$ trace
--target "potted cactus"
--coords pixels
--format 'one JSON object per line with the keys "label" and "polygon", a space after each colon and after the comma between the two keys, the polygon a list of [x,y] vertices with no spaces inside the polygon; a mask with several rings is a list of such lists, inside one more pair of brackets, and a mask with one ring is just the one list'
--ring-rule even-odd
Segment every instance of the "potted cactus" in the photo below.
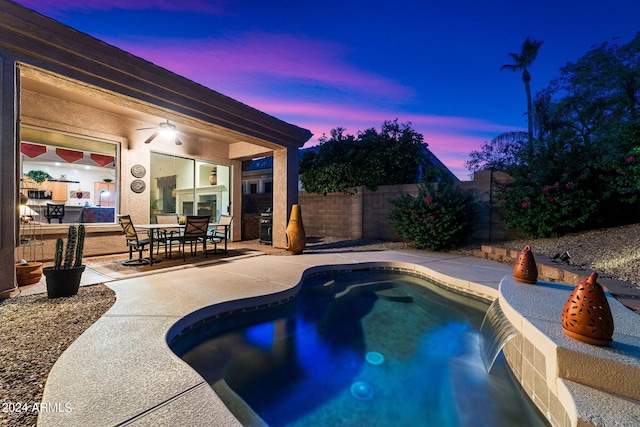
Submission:
{"label": "potted cactus", "polygon": [[49,298],[63,297],[76,295],[78,291],[82,274],[86,268],[82,263],[82,258],[84,246],[85,232],[85,228],[82,224],[78,226],[72,224],[68,230],[67,245],[65,251],[63,239],[59,237],[56,241],[53,266],[43,268],[43,273],[46,277],[47,293]]}

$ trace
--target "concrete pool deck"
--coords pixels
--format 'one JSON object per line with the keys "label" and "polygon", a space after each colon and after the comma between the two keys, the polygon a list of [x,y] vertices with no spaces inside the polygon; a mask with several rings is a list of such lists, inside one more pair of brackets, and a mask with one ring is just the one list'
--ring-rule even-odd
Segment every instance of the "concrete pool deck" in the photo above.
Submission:
{"label": "concrete pool deck", "polygon": [[[396,251],[311,253],[294,256],[274,256],[258,255],[228,258],[214,264],[106,282],[118,294],[115,305],[67,349],[52,369],[44,390],[43,402],[60,410],[40,413],[38,426],[174,426],[231,426],[240,424],[200,375],[175,355],[167,345],[168,340],[194,323],[217,314],[286,300],[295,294],[297,285],[305,275],[331,265],[332,270],[380,266],[412,270],[440,282],[494,299],[498,297],[501,279],[512,274],[511,266],[483,259],[413,250]],[[548,293],[549,297],[527,302],[508,301],[507,317],[513,322],[515,310],[521,330],[529,335],[515,343],[521,349],[533,342],[532,359],[542,351],[549,361],[558,348],[567,348],[578,354],[591,354],[593,358],[614,356],[621,351],[629,359],[637,361],[640,356],[640,331],[633,333],[633,323],[640,325],[638,315],[627,309],[614,311],[614,321],[623,323],[623,336],[614,335],[614,342],[624,342],[624,349],[602,349],[573,341],[562,334],[559,318],[572,287]],[[547,400],[547,415],[554,425],[591,425],[583,419],[597,413],[592,425],[631,425],[629,421],[640,422],[640,405],[637,401],[596,390],[587,385],[547,377],[549,393],[561,394],[556,400]],[[532,317],[530,303],[545,303],[547,315],[557,305],[557,321]],[[626,371],[632,388],[640,389],[637,365]],[[585,409],[582,402],[585,397],[595,396],[599,401]],[[517,298],[527,300],[527,288],[519,289]],[[532,290],[546,295],[541,286],[526,285]],[[530,355],[521,350],[520,364]],[[532,386],[532,392],[540,394],[543,387]],[[546,324],[540,331],[538,322],[545,320]],[[548,361],[544,369],[552,371]],[[619,304],[615,299],[609,298],[612,304]],[[598,424],[597,416],[606,423]],[[550,328],[552,337],[545,335]]]}

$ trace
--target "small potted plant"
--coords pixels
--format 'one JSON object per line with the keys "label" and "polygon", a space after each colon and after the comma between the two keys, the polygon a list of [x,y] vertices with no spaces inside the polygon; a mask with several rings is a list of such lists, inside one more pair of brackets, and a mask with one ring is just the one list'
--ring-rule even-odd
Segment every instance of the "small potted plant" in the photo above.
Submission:
{"label": "small potted plant", "polygon": [[78,291],[82,274],[86,268],[82,263],[85,234],[85,226],[81,224],[79,225],[70,225],[68,232],[67,245],[63,255],[64,243],[62,238],[57,238],[54,256],[54,262],[53,266],[43,268],[43,273],[46,277],[47,293],[49,298],[63,297],[76,295]]}

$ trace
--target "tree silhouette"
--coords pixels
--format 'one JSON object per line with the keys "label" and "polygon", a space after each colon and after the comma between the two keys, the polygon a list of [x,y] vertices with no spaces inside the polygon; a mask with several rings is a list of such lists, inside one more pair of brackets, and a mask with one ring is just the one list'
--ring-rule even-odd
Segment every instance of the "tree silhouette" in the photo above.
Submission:
{"label": "tree silhouette", "polygon": [[543,42],[532,39],[529,36],[522,44],[520,53],[507,53],[513,59],[513,63],[502,65],[500,71],[507,69],[516,72],[522,69],[522,80],[525,86],[527,105],[528,133],[528,143],[527,152],[528,160],[532,159],[533,153],[533,105],[530,85],[531,75],[528,70],[536,58],[539,50]]}

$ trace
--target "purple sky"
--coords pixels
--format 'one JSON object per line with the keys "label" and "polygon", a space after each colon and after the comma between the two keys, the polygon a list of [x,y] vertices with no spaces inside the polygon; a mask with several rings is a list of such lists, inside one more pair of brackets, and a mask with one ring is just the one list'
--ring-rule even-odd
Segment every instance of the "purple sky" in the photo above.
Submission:
{"label": "purple sky", "polygon": [[462,166],[471,152],[501,132],[526,129],[525,96],[520,74],[498,69],[510,61],[507,52],[517,52],[526,36],[545,41],[531,70],[533,92],[545,87],[563,65],[582,56],[593,45],[618,37],[625,44],[640,30],[640,0],[540,0],[536,2],[516,0],[468,0],[326,1],[134,0],[18,0],[23,5],[281,119],[310,130],[314,135],[306,146],[315,145],[318,137],[336,127],[344,127],[351,134],[372,127],[379,129],[383,121],[397,119],[402,123],[411,122],[414,129],[422,133],[432,152],[462,179],[469,179],[469,172]]}

